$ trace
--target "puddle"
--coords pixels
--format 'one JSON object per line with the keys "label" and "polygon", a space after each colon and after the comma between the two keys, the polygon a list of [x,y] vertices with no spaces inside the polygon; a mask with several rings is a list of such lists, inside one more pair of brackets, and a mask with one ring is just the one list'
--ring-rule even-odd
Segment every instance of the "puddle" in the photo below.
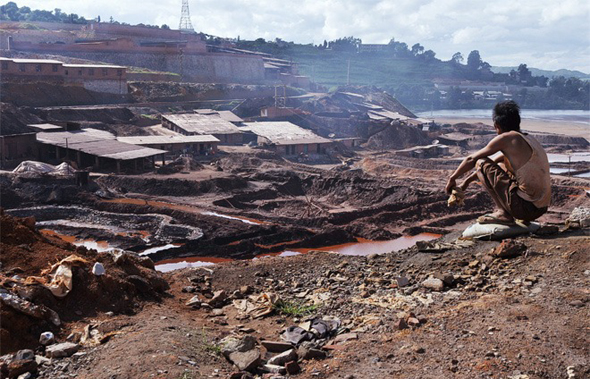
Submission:
{"label": "puddle", "polygon": [[217,263],[233,261],[228,258],[206,257],[185,257],[187,258],[170,259],[164,260],[157,262],[156,266],[156,270],[162,272],[168,272],[174,270],[193,267],[198,267],[209,266],[213,265]]}
{"label": "puddle", "polygon": [[571,169],[567,168],[558,168],[550,167],[550,173],[553,174],[559,174],[566,173],[571,171]]}
{"label": "puddle", "polygon": [[152,247],[145,250],[144,250],[138,254],[141,255],[147,255],[155,253],[159,251],[160,251],[177,248],[178,248],[184,245],[179,243],[175,243],[173,244],[167,244],[163,246]]}
{"label": "puddle", "polygon": [[96,241],[88,239],[80,240],[73,236],[62,234],[50,229],[40,229],[39,232],[45,235],[57,237],[61,239],[66,242],[72,243],[76,246],[83,246],[89,249],[93,249],[99,252],[111,251],[120,249],[115,246],[110,245],[107,241]]}

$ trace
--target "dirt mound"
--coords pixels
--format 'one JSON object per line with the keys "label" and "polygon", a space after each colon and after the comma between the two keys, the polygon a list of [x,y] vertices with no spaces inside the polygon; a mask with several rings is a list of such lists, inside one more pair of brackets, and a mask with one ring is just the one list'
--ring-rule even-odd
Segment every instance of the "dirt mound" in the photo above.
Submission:
{"label": "dirt mound", "polygon": [[401,124],[402,123],[395,123],[388,126],[383,126],[382,130],[372,135],[367,142],[367,147],[371,149],[401,149],[419,145],[424,145],[431,142],[416,128]]}
{"label": "dirt mound", "polygon": [[159,174],[167,175],[184,171],[196,171],[201,170],[205,167],[203,165],[192,158],[188,157],[179,157],[170,163],[166,165],[159,168],[156,172]]}
{"label": "dirt mound", "polygon": [[[33,131],[34,130],[26,125],[28,124],[40,123],[43,121],[38,117],[31,113],[26,109],[17,107],[11,104],[2,102],[0,105],[0,135],[7,135],[24,133]],[[5,96],[3,92],[3,101]]]}
{"label": "dirt mound", "polygon": [[[68,334],[68,323],[87,317],[94,317],[101,312],[132,313],[141,306],[142,301],[160,300],[169,285],[154,269],[153,261],[129,252],[101,253],[81,247],[77,248],[56,238],[43,236],[35,230],[35,218],[20,219],[1,213],[0,222],[2,228],[0,282],[2,308],[1,312],[2,324],[0,331],[1,341],[1,354],[19,349],[37,347],[40,333],[50,330],[59,336]],[[71,271],[71,284],[55,287],[57,278],[61,277],[66,284],[67,273],[62,277],[58,274],[59,270]],[[93,275],[93,268],[99,262],[105,269],[104,275]]]}
{"label": "dirt mound", "polygon": [[277,168],[284,165],[284,160],[279,155],[272,152],[261,151],[254,154],[232,154],[222,158],[217,161],[216,165],[224,171],[235,173],[246,172],[258,172],[266,169]]}
{"label": "dirt mound", "polygon": [[113,189],[123,193],[130,192],[151,195],[180,196],[197,196],[206,193],[216,193],[238,189],[247,187],[248,183],[246,179],[235,176],[215,178],[208,180],[194,181],[168,178],[163,181],[161,179],[149,178],[144,178],[132,176],[104,176],[96,180],[101,186]]}

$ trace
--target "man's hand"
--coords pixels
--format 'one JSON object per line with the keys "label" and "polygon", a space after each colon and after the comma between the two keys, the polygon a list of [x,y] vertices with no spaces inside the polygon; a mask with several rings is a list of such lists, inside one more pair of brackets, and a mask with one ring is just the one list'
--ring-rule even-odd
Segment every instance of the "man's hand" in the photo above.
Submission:
{"label": "man's hand", "polygon": [[452,190],[452,189],[456,187],[456,181],[454,178],[450,177],[446,185],[445,190],[447,194],[451,194]]}

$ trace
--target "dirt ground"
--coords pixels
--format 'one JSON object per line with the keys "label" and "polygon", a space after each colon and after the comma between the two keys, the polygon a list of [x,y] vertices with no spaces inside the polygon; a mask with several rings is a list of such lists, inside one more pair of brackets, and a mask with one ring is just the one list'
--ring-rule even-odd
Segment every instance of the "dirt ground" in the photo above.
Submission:
{"label": "dirt ground", "polygon": [[[69,301],[66,308],[53,304],[60,314],[72,314],[55,334],[60,341],[72,333],[82,333],[85,327],[111,334],[100,343],[88,344],[72,357],[52,360],[39,366],[39,378],[183,378],[228,377],[237,370],[219,354],[220,340],[229,335],[252,335],[258,340],[280,340],[280,331],[314,316],[332,316],[342,320],[341,332],[352,333],[352,339],[326,348],[327,357],[320,360],[302,360],[299,378],[373,378],[377,377],[414,378],[570,378],[568,370],[580,377],[588,376],[588,315],[590,269],[588,229],[563,231],[547,237],[526,237],[516,239],[525,247],[517,257],[505,260],[491,254],[499,242],[479,242],[472,246],[440,252],[420,252],[416,247],[388,254],[359,257],[316,252],[290,257],[272,257],[250,261],[236,261],[203,268],[185,269],[162,275],[171,286],[165,294],[154,299],[136,298],[132,311],[86,306],[78,299]],[[278,310],[266,317],[255,319],[243,316],[232,303],[245,285],[249,294],[276,293],[281,300],[297,303],[318,304],[303,315],[281,314]],[[3,273],[18,272],[20,276],[38,275],[39,269],[3,254]],[[212,308],[194,309],[184,304],[196,294],[204,303],[219,289],[232,296]],[[34,247],[49,254],[47,247],[65,253],[71,247],[55,239],[45,240],[39,235],[31,236],[46,248]],[[425,287],[424,282],[429,276],[447,276],[444,288],[436,291]],[[419,321],[400,331],[398,321],[412,312]],[[105,255],[84,253],[86,259],[107,262]],[[116,266],[108,265],[109,275],[118,275]],[[3,329],[6,325],[8,308],[3,306]],[[457,235],[450,234],[444,239],[451,242]],[[407,278],[407,284],[400,285],[399,277]],[[3,334],[2,345],[12,338]],[[21,255],[28,255],[20,243]],[[29,339],[28,345],[34,348],[36,344]],[[3,230],[8,227],[4,218]]]}

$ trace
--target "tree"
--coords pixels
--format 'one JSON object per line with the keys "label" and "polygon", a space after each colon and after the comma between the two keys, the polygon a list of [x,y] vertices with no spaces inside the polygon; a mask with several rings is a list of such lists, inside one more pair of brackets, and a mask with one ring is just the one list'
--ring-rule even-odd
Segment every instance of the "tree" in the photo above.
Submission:
{"label": "tree", "polygon": [[167,24],[163,24],[161,27],[161,29],[168,30],[170,30],[170,28]]}
{"label": "tree", "polygon": [[412,46],[411,51],[414,56],[417,56],[423,53],[424,51],[424,47],[418,43],[417,43]]}
{"label": "tree", "polygon": [[465,60],[460,52],[455,52],[457,53],[453,54],[452,59],[451,57],[452,62],[458,65],[459,65]]}
{"label": "tree", "polygon": [[426,50],[422,55],[425,61],[430,62],[435,60],[435,56],[436,54],[435,52],[431,50]]}
{"label": "tree", "polygon": [[480,54],[478,50],[472,50],[468,56],[467,62],[467,66],[469,70],[469,71],[473,72],[478,71],[482,63],[482,60]]}

